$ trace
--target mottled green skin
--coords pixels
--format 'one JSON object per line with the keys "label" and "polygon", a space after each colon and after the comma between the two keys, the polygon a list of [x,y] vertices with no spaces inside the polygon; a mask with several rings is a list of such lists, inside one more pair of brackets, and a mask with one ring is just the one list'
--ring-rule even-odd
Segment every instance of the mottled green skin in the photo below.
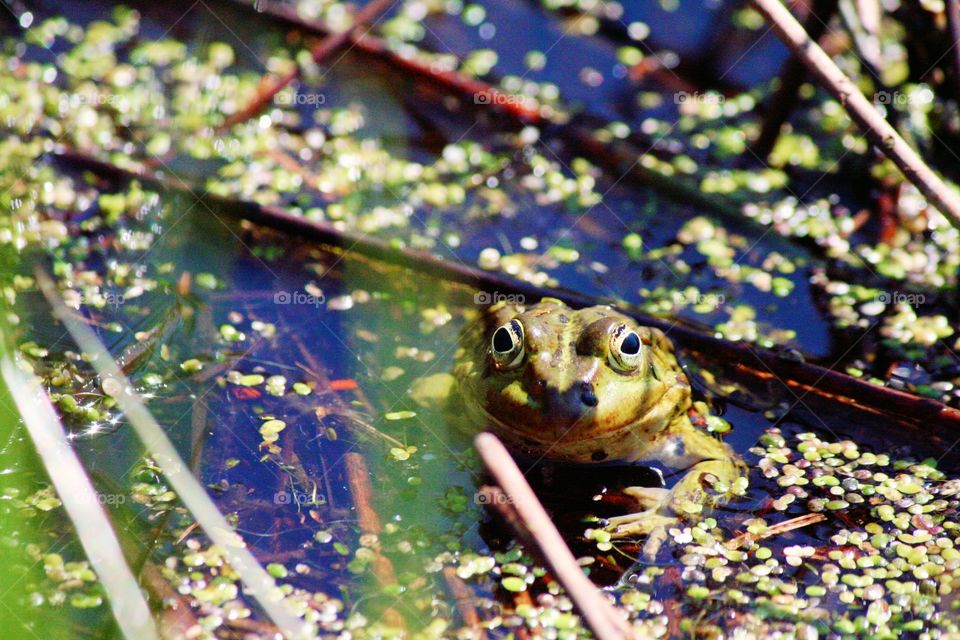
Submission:
{"label": "mottled green skin", "polygon": [[[640,489],[633,492],[649,510],[617,523],[615,534],[651,533],[651,523],[662,524],[678,515],[695,516],[700,506],[718,501],[704,481],[717,479],[728,485],[742,474],[742,464],[729,447],[693,424],[688,414],[692,404],[690,383],[674,356],[672,344],[660,330],[637,325],[632,319],[602,305],[574,311],[558,301],[547,299],[530,306],[500,304],[490,307],[464,330],[454,371],[465,411],[472,423],[495,432],[511,449],[534,457],[569,462],[639,461],[689,471],[670,492]],[[523,325],[525,353],[521,366],[505,372],[494,366],[490,343],[494,330],[515,318]],[[636,371],[622,372],[610,364],[611,335],[624,327],[640,335],[642,359]]]}

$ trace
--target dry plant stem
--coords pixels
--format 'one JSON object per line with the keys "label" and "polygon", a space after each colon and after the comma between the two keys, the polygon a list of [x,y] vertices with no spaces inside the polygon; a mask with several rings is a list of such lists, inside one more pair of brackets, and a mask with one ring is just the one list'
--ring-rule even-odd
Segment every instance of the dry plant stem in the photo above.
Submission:
{"label": "dry plant stem", "polygon": [[[344,31],[330,34],[311,51],[313,61],[319,64],[348,42],[358,37],[357,32],[368,23],[375,21],[393,6],[398,4],[399,0],[372,0],[357,13],[350,27]],[[226,118],[220,130],[224,130],[255,117],[269,104],[280,91],[300,75],[301,70],[298,64],[293,70],[277,78],[266,76],[261,80],[261,89],[256,97],[246,108]]]}
{"label": "dry plant stem", "polygon": [[473,633],[472,637],[481,640],[486,638],[486,631],[482,628],[480,618],[476,608],[476,599],[473,591],[467,583],[457,576],[455,568],[447,566],[443,570],[443,576],[455,601],[458,610],[465,626],[471,629]]}
{"label": "dry plant stem", "polygon": [[751,544],[754,542],[786,533],[793,530],[821,522],[826,521],[826,516],[821,513],[810,513],[798,517],[775,524],[769,527],[765,531],[756,534],[744,533],[726,542],[726,547],[730,549],[736,549],[742,546]]}
{"label": "dry plant stem", "polygon": [[[767,102],[761,132],[752,146],[753,153],[764,162],[773,149],[783,127],[798,101],[798,92],[806,77],[805,65],[797,53],[792,53],[784,63],[779,73],[780,86]],[[809,13],[804,22],[804,27],[813,41],[818,41],[826,29],[827,25],[836,9],[837,0],[814,0]]]}
{"label": "dry plant stem", "polygon": [[601,594],[600,590],[588,579],[505,447],[495,436],[489,433],[482,433],[475,438],[475,445],[488,470],[505,493],[517,514],[522,521],[555,578],[565,589],[589,627],[600,640],[616,640],[634,637],[631,628]]}
{"label": "dry plant stem", "polygon": [[752,0],[787,46],[799,57],[830,92],[845,108],[852,119],[857,123],[869,140],[900,168],[905,177],[919,189],[933,206],[937,208],[954,227],[960,228],[960,195],[940,179],[910,146],[905,141],[855,85],[809,35],[779,0]]}
{"label": "dry plant stem", "polygon": [[[814,393],[829,400],[875,415],[883,415],[913,427],[933,428],[935,436],[948,438],[950,429],[960,428],[960,409],[949,407],[938,401],[883,387],[816,365],[782,357],[775,352],[744,343],[728,341],[680,324],[641,313],[614,300],[606,300],[565,289],[544,287],[435,256],[426,251],[397,248],[388,242],[369,235],[340,229],[322,221],[310,220],[281,208],[207,194],[204,198],[210,208],[308,240],[334,247],[344,247],[351,252],[441,279],[458,282],[485,291],[518,294],[531,301],[552,296],[575,308],[610,303],[641,324],[658,328],[686,348],[734,363],[743,374],[763,380],[777,378],[793,392]],[[57,154],[59,158],[102,175],[125,180],[136,179],[153,188],[198,196],[187,187],[152,172],[135,173],[85,154],[62,150]]]}

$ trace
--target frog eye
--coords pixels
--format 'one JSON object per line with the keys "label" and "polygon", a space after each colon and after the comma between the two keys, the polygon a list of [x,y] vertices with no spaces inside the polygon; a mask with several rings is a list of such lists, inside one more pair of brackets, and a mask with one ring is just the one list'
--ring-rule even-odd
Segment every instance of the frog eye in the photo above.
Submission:
{"label": "frog eye", "polygon": [[524,334],[522,324],[516,320],[511,321],[497,328],[491,339],[491,351],[496,367],[501,370],[509,370],[518,367],[522,362],[524,355]]}
{"label": "frog eye", "polygon": [[642,361],[642,340],[636,332],[631,330],[622,330],[614,333],[611,342],[611,348],[609,354],[609,361],[612,368],[623,373],[633,372],[639,367]]}

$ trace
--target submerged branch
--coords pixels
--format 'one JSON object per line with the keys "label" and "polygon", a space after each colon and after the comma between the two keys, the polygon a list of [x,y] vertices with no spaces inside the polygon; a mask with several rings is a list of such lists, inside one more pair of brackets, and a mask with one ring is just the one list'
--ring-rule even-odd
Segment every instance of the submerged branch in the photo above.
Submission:
{"label": "submerged branch", "polygon": [[486,632],[482,626],[481,620],[477,611],[475,594],[469,585],[457,575],[455,567],[447,567],[443,569],[442,573],[462,619],[465,626],[471,630],[473,639],[483,640],[487,638]]}
{"label": "submerged branch", "polygon": [[[392,561],[382,553],[379,538],[383,528],[380,518],[373,505],[373,489],[368,468],[365,460],[361,454],[352,451],[344,455],[343,460],[351,495],[357,515],[359,529],[363,535],[373,536],[377,538],[371,549],[375,555],[372,564],[373,574],[382,586],[390,586],[398,584]],[[306,368],[301,366],[319,385],[318,394],[331,389],[331,383],[320,363],[298,337],[294,336],[293,340],[307,364]],[[352,426],[368,426],[364,421],[354,417],[354,412],[335,392],[330,395],[332,401],[338,408],[338,412],[348,418]],[[393,607],[387,607],[383,613],[383,621],[394,629],[403,629],[407,626],[404,617]],[[368,402],[364,402],[372,415],[373,408]],[[321,465],[324,459],[321,452]],[[374,432],[380,433],[371,426]],[[389,438],[385,433],[380,435]]]}
{"label": "submerged branch", "polygon": [[[485,291],[521,295],[531,300],[552,296],[576,308],[602,304],[611,304],[643,325],[658,328],[686,348],[735,365],[743,373],[759,380],[778,380],[793,392],[812,393],[831,402],[872,414],[892,417],[902,423],[923,428],[960,428],[960,411],[935,400],[884,387],[817,365],[785,357],[776,352],[742,342],[732,342],[665,319],[647,315],[616,301],[600,299],[565,289],[544,287],[456,262],[442,259],[426,251],[399,248],[389,242],[366,234],[340,229],[326,222],[308,219],[278,207],[207,194],[203,199],[211,207],[228,214],[308,240],[314,241],[445,280],[457,282]],[[98,174],[122,180],[136,179],[154,188],[200,197],[186,185],[147,171],[137,173],[77,152],[61,151],[58,157]]]}

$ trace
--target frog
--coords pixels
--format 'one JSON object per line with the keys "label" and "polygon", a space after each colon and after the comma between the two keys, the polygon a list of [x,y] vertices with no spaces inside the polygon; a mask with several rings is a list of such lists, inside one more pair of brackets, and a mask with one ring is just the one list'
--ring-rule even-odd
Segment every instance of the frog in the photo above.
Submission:
{"label": "frog", "polygon": [[489,306],[464,328],[457,349],[450,384],[469,423],[494,432],[513,452],[535,460],[579,464],[614,463],[665,466],[683,473],[673,487],[629,487],[624,492],[638,502],[638,511],[605,520],[602,527],[613,538],[645,537],[644,554],[654,557],[671,525],[696,521],[711,508],[721,506],[737,478],[745,477],[745,465],[733,449],[693,421],[702,417],[694,408],[691,384],[667,335],[658,328],[640,325],[633,318],[605,304],[574,309],[557,299],[545,298],[531,305],[502,302]]}

